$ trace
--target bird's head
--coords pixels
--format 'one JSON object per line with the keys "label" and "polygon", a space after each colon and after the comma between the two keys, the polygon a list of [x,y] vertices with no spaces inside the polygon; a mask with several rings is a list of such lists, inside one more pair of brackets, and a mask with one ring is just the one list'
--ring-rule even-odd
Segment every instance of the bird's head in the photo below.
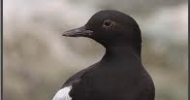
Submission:
{"label": "bird's head", "polygon": [[108,47],[114,45],[120,44],[131,45],[136,45],[141,44],[141,33],[138,25],[135,20],[131,17],[125,14],[118,11],[112,10],[105,10],[103,11],[97,12],[97,13],[93,15],[87,23],[82,27],[70,30],[63,33],[63,36],[72,37],[87,37],[92,39],[102,44],[103,46]]}

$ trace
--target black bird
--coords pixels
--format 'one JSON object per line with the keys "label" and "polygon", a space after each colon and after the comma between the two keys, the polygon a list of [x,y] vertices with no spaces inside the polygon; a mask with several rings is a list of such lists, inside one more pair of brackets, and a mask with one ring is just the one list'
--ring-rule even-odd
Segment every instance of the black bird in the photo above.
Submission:
{"label": "black bird", "polygon": [[62,87],[56,94],[52,100],[154,100],[155,96],[155,91],[153,82],[150,76],[145,69],[142,64],[141,59],[141,34],[140,29],[136,21],[130,16],[118,11],[112,10],[105,10],[99,12],[92,16],[88,22],[82,27],[65,32],[62,36],[73,37],[87,37],[92,39],[98,42],[103,45],[106,49],[106,53],[100,61],[81,71],[77,73],[67,80]]}

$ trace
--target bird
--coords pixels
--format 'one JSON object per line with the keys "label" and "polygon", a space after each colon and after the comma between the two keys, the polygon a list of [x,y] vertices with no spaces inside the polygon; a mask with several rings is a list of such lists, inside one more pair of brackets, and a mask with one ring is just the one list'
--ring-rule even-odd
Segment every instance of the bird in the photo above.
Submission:
{"label": "bird", "polygon": [[74,75],[69,78],[62,86],[55,95],[52,100],[155,100],[155,87],[152,79],[150,75],[143,65],[141,59],[141,50],[142,44],[141,31],[139,26],[137,22],[130,16],[122,12],[115,10],[101,10],[94,14],[87,22],[84,26],[64,32],[63,31],[62,36],[69,37],[84,37],[89,38],[94,40],[105,47],[105,53],[100,61],[78,72]]}

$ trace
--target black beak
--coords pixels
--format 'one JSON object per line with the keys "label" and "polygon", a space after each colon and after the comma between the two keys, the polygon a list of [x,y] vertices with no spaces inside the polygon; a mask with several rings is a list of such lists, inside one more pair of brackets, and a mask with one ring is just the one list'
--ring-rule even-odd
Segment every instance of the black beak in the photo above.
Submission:
{"label": "black beak", "polygon": [[62,34],[62,36],[73,37],[90,37],[93,33],[94,32],[85,28],[87,27],[84,26],[79,28],[78,28],[67,31]]}

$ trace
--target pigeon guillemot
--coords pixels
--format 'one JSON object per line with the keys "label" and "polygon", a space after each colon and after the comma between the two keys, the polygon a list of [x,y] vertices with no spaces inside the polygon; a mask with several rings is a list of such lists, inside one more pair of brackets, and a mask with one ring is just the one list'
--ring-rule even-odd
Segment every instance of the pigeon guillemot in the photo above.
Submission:
{"label": "pigeon guillemot", "polygon": [[106,49],[106,53],[100,61],[81,71],[77,73],[71,77],[65,82],[60,90],[56,94],[52,100],[154,100],[155,96],[155,90],[153,82],[150,76],[143,66],[141,60],[141,34],[140,29],[136,21],[130,16],[118,11],[112,10],[105,10],[99,12],[92,16],[88,22],[82,27],[68,31],[63,33],[63,36],[72,37],[87,37],[92,39],[98,42],[103,45]]}

